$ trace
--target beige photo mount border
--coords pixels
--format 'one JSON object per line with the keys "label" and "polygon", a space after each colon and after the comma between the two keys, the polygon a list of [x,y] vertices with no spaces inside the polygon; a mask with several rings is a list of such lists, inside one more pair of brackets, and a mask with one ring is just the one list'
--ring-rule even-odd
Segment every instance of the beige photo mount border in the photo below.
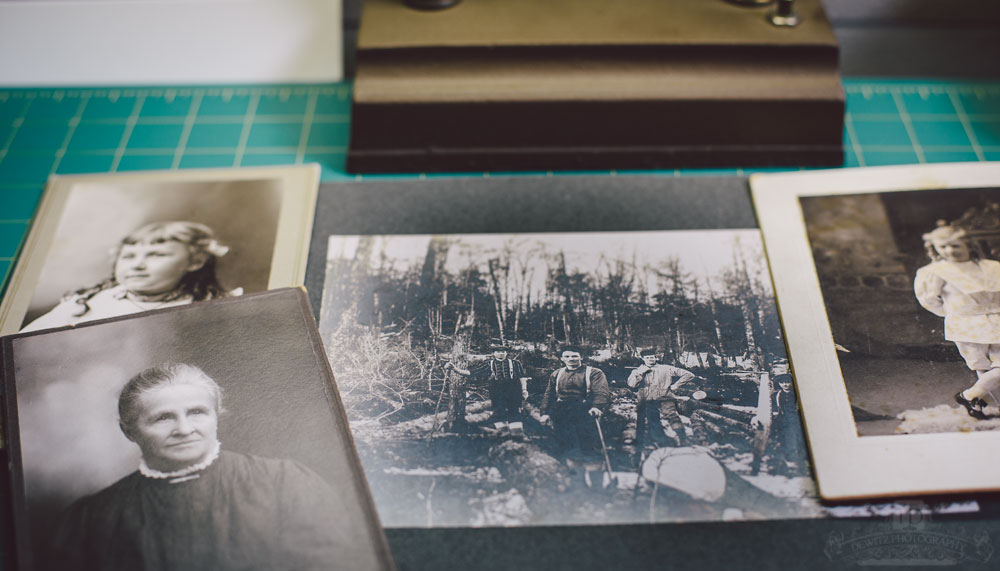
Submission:
{"label": "beige photo mount border", "polygon": [[982,492],[1000,489],[1000,459],[988,452],[1000,445],[1000,432],[972,432],[879,436],[858,436],[826,311],[799,201],[800,197],[901,191],[1000,187],[1000,163],[983,162],[845,169],[750,176],[750,187],[772,274],[778,308],[785,334],[819,491],[824,499],[839,500],[928,494]]}
{"label": "beige photo mount border", "polygon": [[318,164],[288,166],[146,171],[107,174],[53,175],[48,182],[33,223],[18,257],[0,306],[0,335],[17,333],[27,312],[39,280],[59,229],[66,204],[77,185],[103,182],[109,184],[166,183],[189,183],[271,179],[281,181],[281,202],[267,288],[272,289],[303,286],[304,282],[321,170]]}

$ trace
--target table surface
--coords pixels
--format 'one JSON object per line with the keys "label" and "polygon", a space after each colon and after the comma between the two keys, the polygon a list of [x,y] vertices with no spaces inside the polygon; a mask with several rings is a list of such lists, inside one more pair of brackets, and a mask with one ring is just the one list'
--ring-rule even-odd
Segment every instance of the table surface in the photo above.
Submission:
{"label": "table surface", "polygon": [[[96,173],[137,170],[268,165],[316,162],[323,166],[323,181],[372,178],[345,172],[345,158],[349,136],[351,87],[349,83],[319,85],[220,87],[170,87],[0,90],[0,276],[5,287],[48,177],[53,174]],[[1000,82],[977,83],[919,80],[848,79],[844,81],[847,102],[844,133],[845,167],[935,162],[1000,160]],[[634,174],[691,175],[748,174],[762,169],[627,171]],[[478,173],[458,173],[469,177],[540,173]],[[407,175],[380,175],[376,178],[407,178],[424,175],[415,173]]]}
{"label": "table surface", "polygon": [[[445,176],[492,177],[542,173],[460,173],[445,175],[349,175],[344,168],[349,135],[351,86],[347,83],[317,85],[221,87],[170,87],[0,90],[0,289],[6,286],[49,175],[142,170],[320,163],[324,183],[341,180],[434,178]],[[850,78],[844,81],[847,102],[844,135],[845,167],[939,162],[1000,160],[1000,82],[979,82]],[[719,524],[705,523],[670,528],[674,541],[664,543],[658,526],[633,527],[624,535],[610,535],[609,549],[592,550],[590,536],[571,529],[549,529],[542,540],[535,530],[426,530],[422,533],[391,529],[390,538],[402,568],[437,568],[435,562],[482,567],[484,561],[515,557],[551,568],[571,568],[584,562],[612,568],[623,554],[646,553],[648,560],[688,561],[686,568],[699,568],[706,556],[695,548],[720,532]],[[776,521],[741,527],[740,535],[727,534],[729,548],[760,549],[782,535],[796,533],[802,545],[769,555],[768,568],[793,568],[798,558],[815,556],[815,547],[845,534],[844,522],[819,522],[804,529],[799,523]],[[701,170],[618,171],[614,174],[677,176],[733,175],[790,169],[717,169]],[[554,556],[539,548],[538,542],[561,542],[567,549]],[[524,547],[519,557],[504,549],[510,544]],[[575,560],[566,554],[581,553]]]}

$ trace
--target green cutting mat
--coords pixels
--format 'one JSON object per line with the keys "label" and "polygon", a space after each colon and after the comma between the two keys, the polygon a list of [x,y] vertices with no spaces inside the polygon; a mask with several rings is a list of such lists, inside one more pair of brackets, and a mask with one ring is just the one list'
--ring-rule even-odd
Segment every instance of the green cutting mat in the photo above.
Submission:
{"label": "green cutting mat", "polygon": [[[350,88],[349,83],[309,86],[0,90],[0,275],[5,286],[49,174],[110,172],[134,170],[265,165],[317,162],[323,165],[323,181],[362,178],[344,173],[349,130]],[[845,80],[847,103],[844,138],[846,167],[935,162],[1000,160],[1000,83],[978,84],[939,82],[850,80]],[[634,171],[649,174],[745,174],[743,169],[724,170]]]}

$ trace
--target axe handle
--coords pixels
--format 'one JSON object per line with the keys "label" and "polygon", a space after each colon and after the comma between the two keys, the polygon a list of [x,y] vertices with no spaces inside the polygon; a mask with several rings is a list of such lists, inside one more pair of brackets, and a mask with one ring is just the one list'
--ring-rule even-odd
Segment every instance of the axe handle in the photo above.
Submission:
{"label": "axe handle", "polygon": [[594,418],[597,429],[599,438],[601,444],[604,457],[606,465],[606,469],[608,473],[609,479],[612,478],[612,471],[609,457],[602,430],[600,426],[600,418]]}

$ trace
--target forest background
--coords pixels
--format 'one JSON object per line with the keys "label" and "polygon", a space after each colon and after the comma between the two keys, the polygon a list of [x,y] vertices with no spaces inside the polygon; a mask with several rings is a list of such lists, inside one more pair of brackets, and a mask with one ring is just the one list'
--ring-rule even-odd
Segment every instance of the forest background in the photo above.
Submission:
{"label": "forest background", "polygon": [[465,396],[472,402],[487,399],[485,387],[466,385],[463,379],[450,378],[443,366],[450,361],[464,368],[488,357],[490,344],[503,341],[531,376],[529,390],[535,399],[543,390],[548,373],[561,366],[557,349],[566,343],[581,347],[586,361],[602,367],[613,386],[623,386],[630,369],[638,365],[637,350],[653,346],[661,352],[661,361],[682,366],[709,380],[731,369],[762,370],[775,358],[784,358],[784,346],[759,232],[753,230],[493,235],[383,236],[333,236],[330,240],[321,322],[341,394],[351,417],[401,422],[448,408],[445,431],[464,423]]}

